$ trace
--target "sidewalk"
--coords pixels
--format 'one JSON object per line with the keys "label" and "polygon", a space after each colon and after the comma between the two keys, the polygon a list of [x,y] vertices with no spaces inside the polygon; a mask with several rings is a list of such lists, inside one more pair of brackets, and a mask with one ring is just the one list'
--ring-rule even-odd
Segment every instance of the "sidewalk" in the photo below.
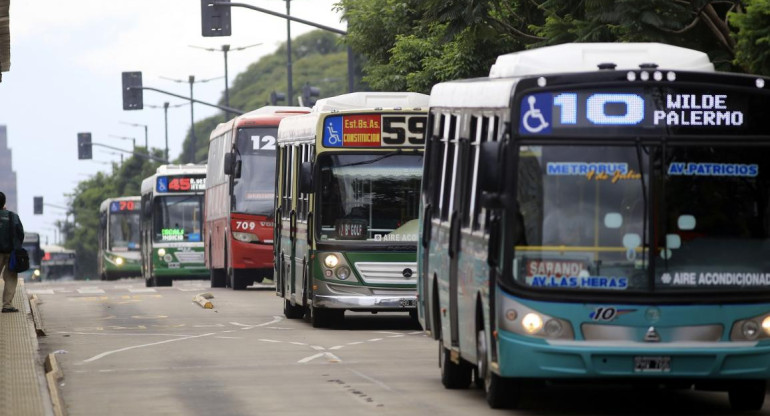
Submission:
{"label": "sidewalk", "polygon": [[[40,415],[49,416],[54,415],[53,408],[46,381],[43,362],[39,355],[37,337],[30,305],[23,282],[20,278],[14,299],[13,305],[21,311],[17,313],[0,313],[0,387],[0,415],[36,416]],[[0,279],[0,289],[4,285]]]}

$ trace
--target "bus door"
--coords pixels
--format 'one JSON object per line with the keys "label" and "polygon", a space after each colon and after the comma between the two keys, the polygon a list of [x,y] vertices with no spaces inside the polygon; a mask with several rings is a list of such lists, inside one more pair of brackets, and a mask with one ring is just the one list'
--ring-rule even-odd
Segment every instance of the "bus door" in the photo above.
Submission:
{"label": "bus door", "polygon": [[442,222],[448,221],[448,227],[444,228],[449,231],[447,250],[449,258],[448,283],[448,297],[450,332],[451,346],[459,346],[459,318],[458,309],[459,297],[458,266],[460,218],[457,203],[459,191],[458,186],[458,143],[456,133],[461,119],[456,116],[446,117],[450,127],[445,130],[445,149],[443,161],[443,167],[444,171],[442,188],[441,217]]}

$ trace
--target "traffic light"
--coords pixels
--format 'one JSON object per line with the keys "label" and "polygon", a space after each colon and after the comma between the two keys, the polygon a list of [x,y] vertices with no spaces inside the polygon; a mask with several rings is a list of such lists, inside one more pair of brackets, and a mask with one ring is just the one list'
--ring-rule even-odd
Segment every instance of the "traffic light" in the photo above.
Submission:
{"label": "traffic light", "polygon": [[42,215],[43,213],[43,197],[41,196],[37,196],[33,197],[33,211],[34,215]]}
{"label": "traffic light", "polygon": [[135,72],[122,72],[122,84],[123,110],[138,110],[143,109],[143,100],[142,77],[141,71]]}
{"label": "traffic light", "polygon": [[270,95],[270,101],[271,105],[276,105],[280,101],[285,101],[286,97],[285,93],[281,92],[272,91]]}
{"label": "traffic light", "polygon": [[[202,37],[231,36],[231,6],[213,6],[214,0],[201,0],[201,13]],[[230,0],[215,0],[220,3],[230,3]]]}
{"label": "traffic light", "polygon": [[301,105],[308,107],[312,107],[315,103],[316,99],[312,97],[320,97],[320,88],[311,86],[307,82],[302,89],[302,101]]}
{"label": "traffic light", "polygon": [[92,159],[92,150],[91,133],[78,133],[78,160],[88,159]]}

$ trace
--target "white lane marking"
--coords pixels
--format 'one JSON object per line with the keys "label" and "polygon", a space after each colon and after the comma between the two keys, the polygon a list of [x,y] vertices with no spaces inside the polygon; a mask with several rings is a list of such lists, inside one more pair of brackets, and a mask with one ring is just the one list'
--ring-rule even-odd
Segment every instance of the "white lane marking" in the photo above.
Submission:
{"label": "white lane marking", "polygon": [[283,341],[274,340],[268,339],[258,339],[259,341],[273,343],[282,343]]}
{"label": "white lane marking", "polygon": [[357,345],[365,343],[363,341],[359,341],[357,342],[352,342],[346,344],[348,345]]}
{"label": "white lane marking", "polygon": [[401,334],[400,332],[386,331],[375,331],[375,333],[386,334]]}
{"label": "white lane marking", "polygon": [[389,338],[396,338],[403,337],[406,335],[402,334],[397,334],[399,335],[391,335],[387,337]]}
{"label": "white lane marking", "polygon": [[306,346],[309,344],[298,342],[290,342],[291,344],[296,345],[302,346]]}
{"label": "white lane marking", "polygon": [[57,334],[82,335],[92,335],[115,336],[150,336],[179,337],[181,338],[194,336],[195,335],[183,334],[157,333],[127,333],[123,332],[119,333],[89,332],[79,331],[69,332],[65,331],[61,331]]}
{"label": "white lane marking", "polygon": [[350,368],[348,368],[348,370],[361,377],[365,379],[378,385],[384,389],[389,391],[393,391],[393,389],[388,386],[384,383],[371,377],[364,374],[354,369]]}
{"label": "white lane marking", "polygon": [[105,352],[92,357],[85,360],[82,363],[92,362],[110,355],[120,352],[141,348],[163,344],[173,342],[186,340],[210,336],[216,333],[208,333],[205,334],[180,338],[161,341],[153,343],[139,345],[127,347],[115,350]]}
{"label": "white lane marking", "polygon": [[82,287],[78,289],[77,288],[77,292],[81,294],[104,294],[105,292],[104,290],[97,287]]}
{"label": "white lane marking", "polygon": [[132,293],[157,293],[157,290],[153,288],[128,288],[129,292]]}
{"label": "white lane marking", "polygon": [[366,341],[368,342],[375,342],[383,340],[383,338],[373,338],[375,339],[370,339]]}
{"label": "white lane marking", "polygon": [[423,335],[426,333],[423,331],[416,331],[408,333],[408,335]]}
{"label": "white lane marking", "polygon": [[334,346],[329,348],[329,350],[337,350],[345,347],[343,346],[345,345],[337,345],[339,346]]}
{"label": "white lane marking", "polygon": [[340,358],[329,352],[323,352],[310,356],[309,356],[299,360],[298,363],[307,363],[317,358],[323,357],[327,357],[329,362],[339,362],[343,361]]}
{"label": "white lane marking", "polygon": [[192,325],[192,327],[197,328],[219,327],[224,327],[224,324],[219,324],[219,323],[217,324],[202,324]]}
{"label": "white lane marking", "polygon": [[242,337],[232,337],[222,336],[218,336],[214,338],[223,339],[242,339]]}
{"label": "white lane marking", "polygon": [[281,316],[273,316],[273,320],[260,324],[252,325],[248,324],[244,324],[236,322],[228,322],[232,325],[242,327],[241,329],[250,329],[258,327],[262,327],[277,323],[285,319]]}
{"label": "white lane marking", "polygon": [[311,346],[312,349],[319,351],[323,351],[327,348],[325,348],[321,346]]}
{"label": "white lane marking", "polygon": [[32,294],[41,294],[52,295],[54,294],[54,290],[52,289],[30,289],[32,290],[27,290],[27,293]]}

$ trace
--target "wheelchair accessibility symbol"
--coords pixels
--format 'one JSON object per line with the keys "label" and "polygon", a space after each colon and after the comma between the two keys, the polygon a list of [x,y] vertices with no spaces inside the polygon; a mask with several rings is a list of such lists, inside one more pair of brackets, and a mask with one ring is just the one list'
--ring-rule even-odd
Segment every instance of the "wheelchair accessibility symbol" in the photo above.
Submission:
{"label": "wheelchair accessibility symbol", "polygon": [[323,134],[323,145],[327,147],[343,147],[343,142],[342,134],[343,132],[343,125],[341,116],[326,117]]}
{"label": "wheelchair accessibility symbol", "polygon": [[544,93],[542,94],[535,94],[526,96],[522,101],[521,110],[521,114],[519,126],[519,133],[524,135],[529,134],[550,133],[551,129],[552,103],[552,94]]}

